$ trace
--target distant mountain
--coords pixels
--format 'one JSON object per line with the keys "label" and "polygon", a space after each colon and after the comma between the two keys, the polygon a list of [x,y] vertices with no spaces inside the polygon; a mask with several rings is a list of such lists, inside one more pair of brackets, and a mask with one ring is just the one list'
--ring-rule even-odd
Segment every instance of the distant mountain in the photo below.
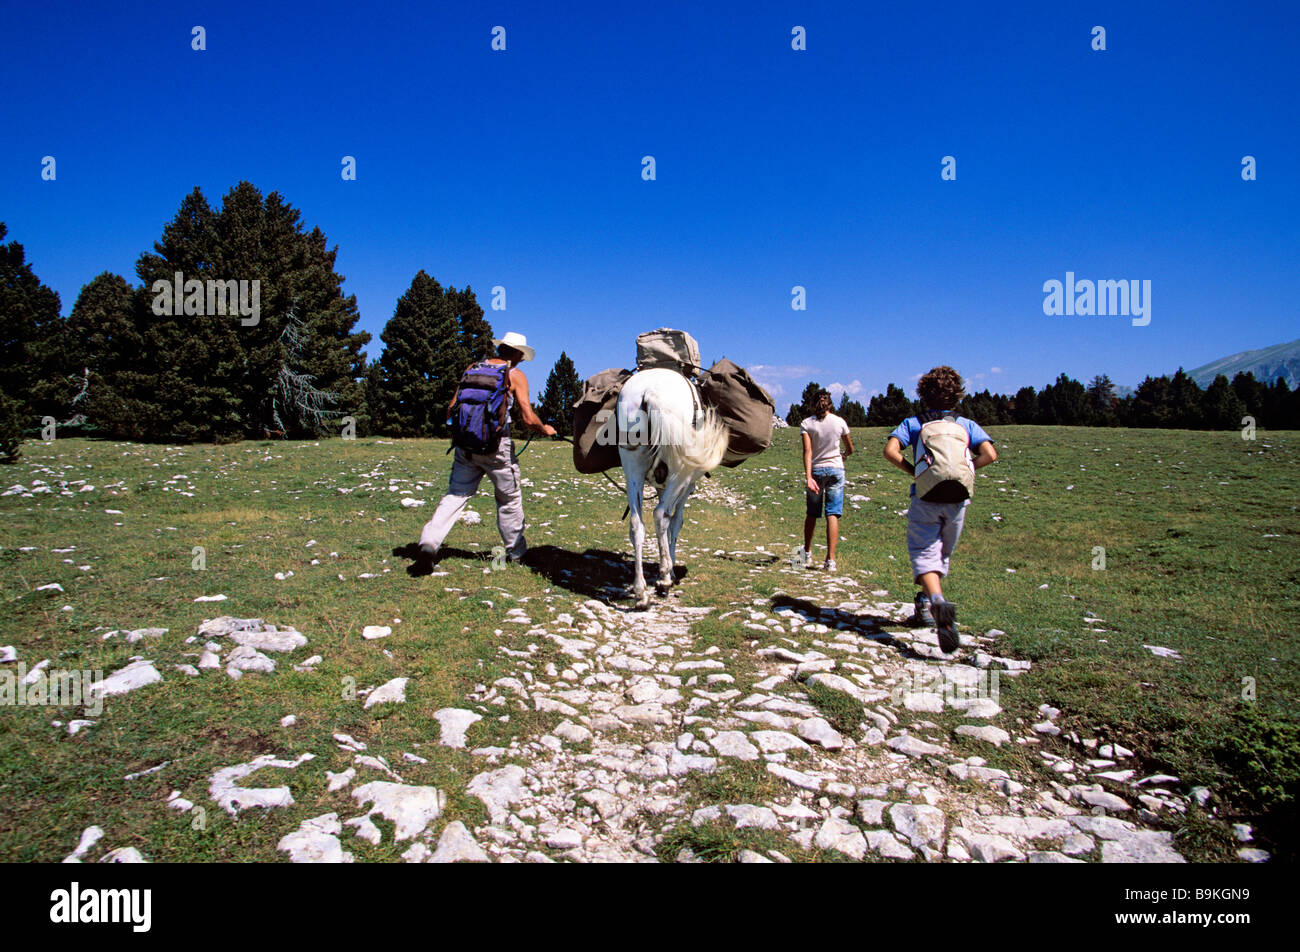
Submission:
{"label": "distant mountain", "polygon": [[1300,339],[1262,349],[1246,351],[1219,359],[1188,371],[1189,375],[1202,387],[1208,387],[1219,373],[1225,375],[1230,381],[1238,372],[1251,372],[1257,380],[1271,385],[1279,376],[1284,379],[1290,388],[1295,389],[1300,381]]}

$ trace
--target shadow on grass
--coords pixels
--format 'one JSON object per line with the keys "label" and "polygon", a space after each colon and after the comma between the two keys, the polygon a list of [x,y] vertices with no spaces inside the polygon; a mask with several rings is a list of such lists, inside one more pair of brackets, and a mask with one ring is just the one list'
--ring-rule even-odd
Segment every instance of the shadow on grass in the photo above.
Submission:
{"label": "shadow on grass", "polygon": [[489,563],[494,559],[491,551],[480,551],[461,549],[451,546],[443,546],[433,560],[424,559],[418,548],[418,542],[392,548],[392,556],[412,562],[406,567],[407,574],[413,577],[425,576],[431,574],[439,562],[448,559],[472,560]]}

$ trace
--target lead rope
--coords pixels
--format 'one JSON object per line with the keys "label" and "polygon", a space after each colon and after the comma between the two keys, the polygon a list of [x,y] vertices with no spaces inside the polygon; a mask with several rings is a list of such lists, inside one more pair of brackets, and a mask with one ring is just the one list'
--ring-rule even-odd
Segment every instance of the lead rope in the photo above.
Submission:
{"label": "lead rope", "polygon": [[[616,489],[626,497],[627,492],[627,486],[621,486],[609,475],[607,471],[602,470],[601,475]],[[553,439],[560,440],[568,443],[574,446],[573,440],[567,437],[557,434]],[[620,521],[627,518],[630,513],[630,506],[627,506]]]}

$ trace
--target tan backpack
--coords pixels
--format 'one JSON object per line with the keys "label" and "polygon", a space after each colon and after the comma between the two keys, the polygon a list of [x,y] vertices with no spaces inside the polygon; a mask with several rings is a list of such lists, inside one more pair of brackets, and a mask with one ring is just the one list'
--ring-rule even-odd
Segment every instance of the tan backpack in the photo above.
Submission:
{"label": "tan backpack", "polygon": [[944,503],[960,502],[972,497],[974,488],[974,466],[969,446],[970,438],[968,432],[957,423],[954,415],[946,414],[941,418],[923,423],[920,433],[920,444],[923,454],[915,465],[914,478],[917,497],[929,502]]}

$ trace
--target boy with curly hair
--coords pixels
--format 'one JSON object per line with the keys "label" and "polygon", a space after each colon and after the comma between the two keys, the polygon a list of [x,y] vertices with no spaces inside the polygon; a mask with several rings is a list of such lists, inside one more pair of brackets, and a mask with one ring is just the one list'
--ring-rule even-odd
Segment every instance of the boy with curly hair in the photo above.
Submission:
{"label": "boy with curly hair", "polygon": [[[940,581],[948,574],[951,555],[961,534],[975,470],[996,461],[997,454],[990,437],[975,421],[955,415],[954,409],[964,395],[963,379],[952,367],[941,364],[920,377],[916,388],[924,410],[902,422],[888,437],[884,450],[884,459],[913,477],[908,514],[907,542],[914,580],[922,589],[915,595],[913,625],[935,625],[941,650],[948,654],[959,647],[955,606],[944,598]],[[905,444],[911,447],[913,462],[907,464],[901,451]]]}

